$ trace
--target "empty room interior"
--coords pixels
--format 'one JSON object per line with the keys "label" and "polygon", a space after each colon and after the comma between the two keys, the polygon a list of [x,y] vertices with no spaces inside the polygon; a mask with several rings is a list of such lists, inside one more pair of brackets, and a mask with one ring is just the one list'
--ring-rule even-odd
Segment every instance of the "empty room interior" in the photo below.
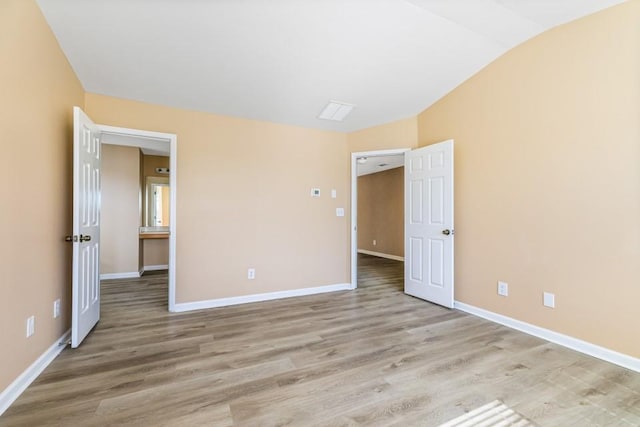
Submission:
{"label": "empty room interior", "polygon": [[0,0],[0,128],[2,135],[0,334],[0,426],[146,425],[151,426],[355,426],[639,426],[640,417],[640,0],[481,0],[208,1]]}

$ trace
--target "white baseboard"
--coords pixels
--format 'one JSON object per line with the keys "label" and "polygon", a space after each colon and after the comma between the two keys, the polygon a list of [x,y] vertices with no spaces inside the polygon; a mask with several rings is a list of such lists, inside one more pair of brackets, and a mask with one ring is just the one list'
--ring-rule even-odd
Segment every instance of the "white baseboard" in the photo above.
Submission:
{"label": "white baseboard", "polygon": [[168,270],[169,266],[166,264],[164,265],[155,265],[145,266],[142,268],[142,272],[149,271]]}
{"label": "white baseboard", "polygon": [[358,249],[357,252],[360,253],[373,256],[385,258],[394,260],[399,261],[404,261],[404,257],[376,252],[362,249]]}
{"label": "white baseboard", "polygon": [[24,391],[44,370],[64,349],[67,346],[60,343],[66,343],[70,336],[70,330],[68,330],[53,344],[30,366],[3,391],[0,394],[0,417],[10,406]]}
{"label": "white baseboard", "polygon": [[454,308],[468,313],[520,331],[535,336],[571,349],[626,368],[640,373],[640,359],[627,355],[563,334],[499,314],[467,304],[455,301]]}
{"label": "white baseboard", "polygon": [[122,279],[135,278],[139,278],[140,276],[140,272],[136,271],[134,272],[112,273],[110,273],[100,274],[100,280]]}
{"label": "white baseboard", "polygon": [[273,292],[249,295],[208,300],[185,303],[175,303],[174,312],[181,312],[220,307],[279,299],[323,293],[348,290],[352,289],[351,284],[347,283],[339,284],[282,291]]}

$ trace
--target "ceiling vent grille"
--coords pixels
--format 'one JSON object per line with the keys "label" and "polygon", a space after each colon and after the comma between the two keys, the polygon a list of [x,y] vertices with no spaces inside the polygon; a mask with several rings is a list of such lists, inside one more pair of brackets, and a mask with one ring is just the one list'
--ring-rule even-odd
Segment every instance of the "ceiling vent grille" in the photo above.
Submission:
{"label": "ceiling vent grille", "polygon": [[337,121],[343,121],[348,114],[352,111],[355,105],[341,102],[334,101],[330,101],[323,110],[318,117],[319,119]]}

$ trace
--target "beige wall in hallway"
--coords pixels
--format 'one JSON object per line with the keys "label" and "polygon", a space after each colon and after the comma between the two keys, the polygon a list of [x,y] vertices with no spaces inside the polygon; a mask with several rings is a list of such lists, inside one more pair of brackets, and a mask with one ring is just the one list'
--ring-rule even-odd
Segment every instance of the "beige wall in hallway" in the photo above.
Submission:
{"label": "beige wall in hallway", "polygon": [[[358,207],[357,211],[358,223],[358,249],[366,250],[400,257],[404,257],[404,167],[362,176],[358,178]],[[372,244],[375,239],[377,244]]]}
{"label": "beige wall in hallway", "polygon": [[130,273],[139,271],[139,253],[140,201],[139,173],[140,163],[140,148],[102,144],[102,167],[101,234],[100,274]]}
{"label": "beige wall in hallway", "polygon": [[169,175],[157,173],[155,169],[164,167],[169,168],[170,164],[170,158],[167,156],[143,155],[144,173],[145,176],[153,176],[166,177]]}
{"label": "beige wall in hallway", "polygon": [[[2,204],[0,211],[0,306],[0,339],[5,345],[0,354],[0,392],[7,387],[70,327],[71,244],[64,242],[64,236],[71,233],[72,185],[72,106],[83,106],[83,89],[68,63],[35,2],[23,0],[1,0],[0,5],[0,94],[0,148],[0,197]],[[35,335],[25,338],[26,318],[32,315],[36,317]],[[52,317],[53,301],[59,297],[61,301],[62,316],[56,319]]]}
{"label": "beige wall in hallway", "polygon": [[[178,134],[177,163],[177,303],[335,284],[348,282],[348,208],[349,159],[346,134],[315,130],[158,106],[87,93],[85,99],[87,113],[98,123]],[[312,198],[309,191],[314,187],[322,188],[322,198]],[[251,267],[256,269],[256,280],[247,280],[247,270]],[[336,207],[345,207],[345,217],[336,217]],[[337,189],[337,199],[330,199],[330,189]]]}
{"label": "beige wall in hallway", "polygon": [[[456,300],[478,306],[640,358],[640,336],[638,332],[638,302],[640,298],[640,24],[640,1],[634,0],[544,33],[504,55],[419,116],[420,146],[451,138],[455,139]],[[556,309],[542,306],[542,291],[556,293]],[[497,280],[509,282],[509,297],[496,295]]]}
{"label": "beige wall in hallway", "polygon": [[144,245],[143,266],[147,267],[168,265],[169,259],[169,248],[168,239],[143,239]]}

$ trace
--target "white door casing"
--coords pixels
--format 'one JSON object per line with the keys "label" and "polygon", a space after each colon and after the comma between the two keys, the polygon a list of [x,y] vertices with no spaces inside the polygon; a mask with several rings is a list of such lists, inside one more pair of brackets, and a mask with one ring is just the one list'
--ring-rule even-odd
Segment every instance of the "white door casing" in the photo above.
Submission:
{"label": "white door casing", "polygon": [[79,107],[74,107],[73,176],[73,237],[72,296],[72,331],[71,346],[76,349],[100,319],[100,286],[99,275],[100,231],[100,207],[101,161],[100,130]]}
{"label": "white door casing", "polygon": [[405,293],[452,309],[454,300],[454,241],[453,170],[453,139],[410,151],[405,153]]}
{"label": "white door casing", "polygon": [[[128,128],[117,127],[98,124],[97,127],[101,133],[100,138],[101,145],[106,144],[135,147],[157,151],[159,148],[159,144],[169,144],[170,172],[169,178],[170,196],[170,204],[169,215],[170,219],[169,232],[169,262],[168,285],[168,308],[170,312],[176,312],[176,249],[177,227],[176,212],[177,214],[177,196],[178,192],[177,181],[177,135],[168,133],[159,132]],[[165,151],[166,147],[160,146],[160,151]]]}
{"label": "white door casing", "polygon": [[351,289],[357,289],[358,251],[358,235],[357,231],[358,205],[358,166],[357,159],[361,157],[374,158],[379,156],[402,155],[411,148],[401,148],[399,149],[394,149],[359,152],[352,152],[351,157]]}

